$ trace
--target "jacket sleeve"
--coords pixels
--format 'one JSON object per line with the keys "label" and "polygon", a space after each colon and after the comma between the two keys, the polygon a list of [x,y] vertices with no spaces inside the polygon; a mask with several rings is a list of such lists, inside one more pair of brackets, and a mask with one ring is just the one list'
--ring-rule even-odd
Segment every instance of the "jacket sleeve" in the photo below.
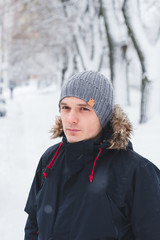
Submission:
{"label": "jacket sleeve", "polygon": [[139,166],[135,173],[134,190],[134,196],[132,208],[132,216],[131,218],[133,231],[135,236],[135,240],[156,240],[160,239],[160,171],[155,165],[148,161],[147,161],[140,166]]}
{"label": "jacket sleeve", "polygon": [[36,217],[36,208],[37,210],[36,198],[37,194],[41,187],[41,176],[42,174],[41,159],[37,168],[35,176],[31,187],[26,205],[24,210],[28,215],[28,217],[25,228],[25,240],[37,240],[38,238],[38,229]]}

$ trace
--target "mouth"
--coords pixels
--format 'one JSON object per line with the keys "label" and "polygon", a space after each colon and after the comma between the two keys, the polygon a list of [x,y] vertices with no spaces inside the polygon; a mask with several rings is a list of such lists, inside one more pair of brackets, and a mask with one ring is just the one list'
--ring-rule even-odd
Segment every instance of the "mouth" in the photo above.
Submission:
{"label": "mouth", "polygon": [[80,130],[79,129],[67,128],[67,131],[72,132],[79,132]]}

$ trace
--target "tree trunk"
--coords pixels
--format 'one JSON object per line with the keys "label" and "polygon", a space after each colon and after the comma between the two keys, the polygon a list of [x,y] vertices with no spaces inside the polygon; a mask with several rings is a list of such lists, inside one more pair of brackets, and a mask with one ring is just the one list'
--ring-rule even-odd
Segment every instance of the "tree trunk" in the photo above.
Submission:
{"label": "tree trunk", "polygon": [[[141,92],[141,105],[140,110],[141,108],[140,117],[140,123],[144,123],[148,121],[149,113],[151,108],[150,103],[153,99],[154,97],[152,93],[152,99],[151,96],[151,87],[155,85],[157,83],[156,79],[158,75],[156,76],[155,72],[157,72],[156,65],[155,67],[151,57],[153,54],[156,58],[156,54],[157,56],[155,49],[153,51],[153,48],[149,43],[146,38],[146,33],[145,35],[144,30],[140,21],[141,20],[137,21],[138,19],[138,9],[137,2],[130,1],[128,0],[124,0],[123,7],[122,9],[128,31],[129,34],[131,38],[140,61],[142,73]],[[154,105],[157,105],[158,98],[156,99],[155,97]],[[134,11],[134,16],[132,15],[132,11]],[[135,26],[136,22],[138,24]],[[158,88],[158,83],[157,86]]]}
{"label": "tree trunk", "polygon": [[142,78],[141,95],[141,101],[140,116],[140,121],[138,122],[143,123],[147,122],[148,118],[147,117],[147,107],[148,105],[150,92],[148,91],[150,90],[149,87],[150,85],[148,80],[147,77],[143,77],[145,78]]}
{"label": "tree trunk", "polygon": [[115,10],[113,6],[114,2],[104,0],[100,0],[101,6],[101,12],[103,16],[106,33],[107,39],[108,39],[109,51],[110,72],[110,76],[115,92],[115,97],[117,102],[122,105],[126,105],[127,103],[127,79],[126,70],[127,66],[126,55],[127,48],[126,39],[127,35],[123,34],[122,26],[119,26],[118,23],[115,18]]}
{"label": "tree trunk", "polygon": [[106,11],[103,4],[103,0],[100,0],[101,9],[101,13],[103,17],[104,21],[105,31],[108,43],[109,49],[109,59],[110,75],[110,79],[114,87],[114,68],[113,70],[114,62],[113,54],[114,50],[114,45],[113,40],[110,33],[109,32],[109,24],[106,18],[106,14],[105,10]]}

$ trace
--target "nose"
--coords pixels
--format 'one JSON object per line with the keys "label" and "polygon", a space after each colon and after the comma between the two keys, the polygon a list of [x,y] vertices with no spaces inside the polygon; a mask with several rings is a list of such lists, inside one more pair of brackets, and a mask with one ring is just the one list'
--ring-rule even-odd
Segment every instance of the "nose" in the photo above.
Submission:
{"label": "nose", "polygon": [[74,124],[72,123],[77,124],[78,122],[78,116],[75,110],[71,110],[68,115],[68,119],[67,119],[70,124]]}

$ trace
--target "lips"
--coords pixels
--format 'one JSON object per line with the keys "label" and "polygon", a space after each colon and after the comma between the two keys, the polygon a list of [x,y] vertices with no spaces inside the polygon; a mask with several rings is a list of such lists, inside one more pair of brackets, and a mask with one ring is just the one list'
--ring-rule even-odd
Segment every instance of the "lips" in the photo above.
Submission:
{"label": "lips", "polygon": [[79,132],[81,130],[77,129],[67,128],[67,131],[74,132]]}

